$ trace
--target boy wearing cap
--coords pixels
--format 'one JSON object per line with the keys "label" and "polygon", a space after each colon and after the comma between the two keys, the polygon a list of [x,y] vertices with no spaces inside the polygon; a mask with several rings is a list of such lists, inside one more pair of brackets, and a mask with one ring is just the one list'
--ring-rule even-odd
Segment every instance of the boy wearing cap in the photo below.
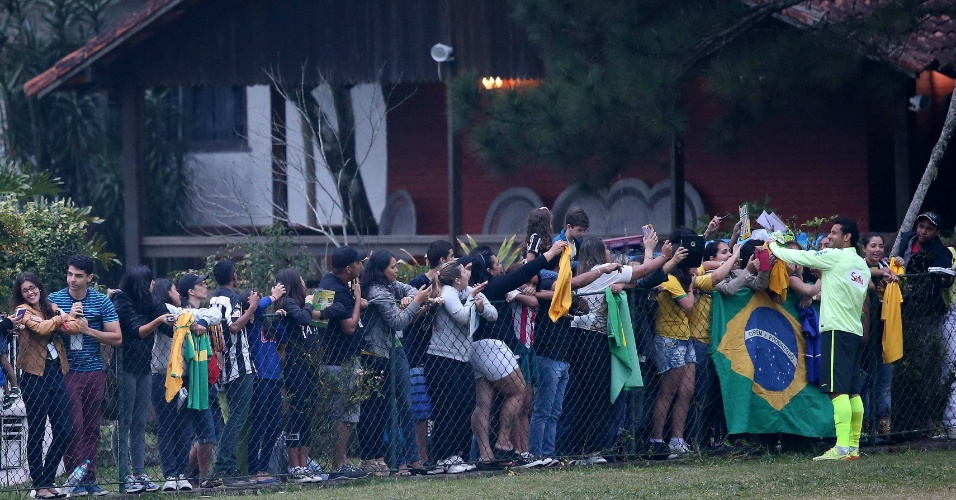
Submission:
{"label": "boy wearing cap", "polygon": [[[918,216],[913,230],[902,234],[899,243],[898,254],[905,261],[907,273],[918,272],[911,268],[912,257],[925,254],[926,267],[937,267],[950,268],[952,264],[952,255],[939,238],[942,219],[936,211],[925,211]],[[945,286],[952,284],[951,278]],[[920,272],[927,272],[923,268]]]}
{"label": "boy wearing cap", "polygon": [[88,288],[93,279],[94,263],[90,257],[77,254],[69,260],[66,279],[68,287],[49,295],[49,299],[62,311],[70,311],[70,316],[75,317],[80,327],[79,331],[63,332],[63,340],[67,348],[68,371],[64,378],[68,394],[73,432],[64,457],[65,470],[70,471],[85,461],[90,459],[90,465],[83,484],[76,486],[69,492],[70,496],[103,496],[108,492],[96,484],[97,449],[100,439],[100,427],[106,387],[105,365],[100,352],[100,343],[118,347],[122,342],[122,335],[117,313],[113,305],[106,295]]}
{"label": "boy wearing cap", "polygon": [[[357,358],[362,346],[362,335],[359,331],[361,310],[363,301],[358,279],[363,269],[363,261],[367,256],[367,252],[360,252],[349,246],[336,248],[332,256],[332,270],[322,277],[318,288],[334,294],[332,303],[321,310],[321,319],[328,321],[326,333],[322,337],[323,357],[321,373],[333,392],[333,410],[335,414],[337,438],[332,455],[332,471],[329,475],[330,479],[350,479],[367,475],[345,460],[352,425],[359,421],[359,406],[348,402],[356,383]],[[317,316],[318,311],[314,311],[312,316]]]}

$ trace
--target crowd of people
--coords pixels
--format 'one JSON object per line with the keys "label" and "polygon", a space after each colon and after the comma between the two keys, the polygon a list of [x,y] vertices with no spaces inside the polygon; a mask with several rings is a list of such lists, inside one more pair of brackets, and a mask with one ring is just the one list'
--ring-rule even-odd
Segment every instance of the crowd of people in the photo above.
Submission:
{"label": "crowd of people", "polygon": [[[644,454],[659,459],[734,443],[724,429],[716,370],[710,356],[710,307],[714,294],[735,295],[741,290],[768,291],[773,261],[785,262],[790,290],[803,298],[801,308],[819,300],[819,327],[823,340],[820,387],[833,401],[837,445],[817,459],[857,459],[864,410],[878,414],[878,433],[890,433],[893,365],[867,366],[874,389],[863,402],[857,377],[862,360],[864,317],[874,317],[886,285],[900,279],[885,257],[883,237],[876,233],[860,234],[854,221],[837,219],[817,250],[803,250],[794,242],[739,240],[740,221],[729,239],[712,239],[692,266],[684,263],[692,253],[678,243],[695,232],[679,227],[664,242],[649,228],[638,252],[612,254],[602,239],[588,235],[589,218],[581,208],[570,209],[557,235],[549,208],[531,211],[521,258],[506,270],[490,247],[479,246],[456,258],[451,241],[433,241],[426,250],[428,270],[405,283],[399,281],[399,260],[387,250],[370,254],[348,246],[336,248],[314,294],[297,268],[280,270],[269,293],[237,290],[238,272],[232,260],[219,261],[211,271],[218,288],[210,292],[207,275],[188,273],[175,280],[155,277],[146,265],[130,268],[109,296],[91,288],[95,264],[88,256],[73,256],[66,271],[67,288],[50,292],[34,272],[24,271],[14,283],[12,313],[3,323],[10,339],[16,334],[16,371],[2,355],[8,390],[3,404],[22,396],[28,421],[27,460],[36,498],[105,494],[95,470],[107,380],[101,345],[114,346],[122,436],[129,455],[124,487],[127,493],[276,484],[282,480],[304,483],[378,475],[455,474],[479,468],[528,468],[555,465],[560,457],[578,457],[581,463],[605,463],[604,453],[616,445],[627,417],[628,398],[614,397],[609,332],[609,294],[629,293],[639,350],[660,383],[649,408]],[[939,242],[940,216],[927,211],[898,243],[906,272],[925,272],[931,267],[952,269],[956,252]],[[312,457],[318,408],[326,409],[333,423],[325,470]],[[145,470],[146,424],[151,414],[155,419],[163,479],[155,482]],[[57,470],[69,471],[88,462],[85,480],[66,493],[54,485]],[[956,326],[950,279],[945,274],[938,282],[940,306],[951,326]],[[946,431],[956,438],[956,395],[945,413]],[[274,449],[282,435],[289,465],[278,471]],[[248,426],[246,457],[238,457],[240,432]],[[353,432],[357,437],[358,464],[348,458]],[[703,236],[709,240],[722,221],[714,217]],[[948,360],[956,359],[956,345],[947,345]],[[221,393],[229,411],[219,408]]]}

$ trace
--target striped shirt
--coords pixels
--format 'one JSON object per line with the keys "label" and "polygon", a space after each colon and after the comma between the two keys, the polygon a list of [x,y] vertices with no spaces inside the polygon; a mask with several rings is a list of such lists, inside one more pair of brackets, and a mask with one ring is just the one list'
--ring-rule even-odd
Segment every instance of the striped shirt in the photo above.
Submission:
{"label": "striped shirt", "polygon": [[215,292],[212,297],[224,297],[229,299],[231,310],[227,310],[222,321],[223,336],[224,342],[221,362],[222,368],[220,383],[225,384],[239,378],[240,374],[253,374],[253,364],[250,357],[249,342],[247,330],[248,325],[237,334],[231,333],[229,326],[243,314],[240,303],[240,295],[230,288],[221,288]]}
{"label": "striped shirt", "polygon": [[[67,350],[67,358],[70,370],[78,372],[90,372],[104,369],[104,363],[100,353],[100,342],[87,334],[71,335],[62,334],[62,338]],[[104,331],[104,324],[118,322],[119,318],[112,303],[106,295],[88,288],[86,296],[82,300],[84,317],[87,319],[90,329]],[[60,310],[66,312],[70,311],[74,303],[78,301],[70,296],[69,289],[65,288],[49,295],[50,301],[56,304]]]}

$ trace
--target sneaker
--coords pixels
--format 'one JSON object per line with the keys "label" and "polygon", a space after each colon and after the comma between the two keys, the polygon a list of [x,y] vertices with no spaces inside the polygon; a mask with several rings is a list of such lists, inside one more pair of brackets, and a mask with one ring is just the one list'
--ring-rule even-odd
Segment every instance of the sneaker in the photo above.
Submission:
{"label": "sneaker", "polygon": [[177,491],[178,487],[177,477],[166,477],[161,489],[164,492],[168,492]]}
{"label": "sneaker", "polygon": [[21,389],[18,387],[10,387],[10,392],[8,396],[15,400],[20,398],[22,395]]}
{"label": "sneaker", "polygon": [[678,458],[677,454],[672,452],[668,445],[661,441],[649,441],[646,451],[646,457],[653,460],[670,460]]}
{"label": "sneaker", "polygon": [[597,455],[592,455],[594,456],[587,457],[586,461],[588,465],[595,465],[606,464],[607,460],[603,456]]}
{"label": "sneaker", "polygon": [[192,491],[193,487],[191,483],[187,480],[185,474],[180,474],[176,480],[177,487],[175,488],[179,491]]}
{"label": "sneaker", "polygon": [[849,460],[849,448],[843,448],[836,446],[828,450],[821,455],[813,458],[814,461],[829,460]]}
{"label": "sneaker", "polygon": [[290,480],[297,483],[303,484],[312,482],[312,478],[311,476],[304,467],[298,466],[300,467],[294,467],[289,470]]}
{"label": "sneaker", "polygon": [[101,487],[95,483],[89,483],[84,486],[91,496],[104,496],[109,494],[109,492]]}
{"label": "sneaker", "polygon": [[515,461],[520,459],[521,457],[514,449],[508,450],[503,450],[498,448],[494,448],[493,452],[495,460],[502,461]]}
{"label": "sneaker", "polygon": [[452,465],[448,467],[446,472],[449,474],[457,474],[470,471],[476,469],[476,465],[467,463],[462,463],[458,464]]}
{"label": "sneaker", "polygon": [[677,442],[672,442],[667,445],[669,449],[672,453],[681,454],[686,454],[694,452],[690,447],[685,441]]}
{"label": "sneaker", "polygon": [[329,473],[329,479],[334,480],[349,480],[363,478],[368,476],[368,472],[358,469],[350,462],[345,462],[340,468]]}
{"label": "sneaker", "polygon": [[71,488],[67,493],[67,497],[70,498],[87,496],[89,493],[85,485],[78,485]]}
{"label": "sneaker", "polygon": [[849,455],[847,459],[848,460],[857,460],[860,458],[859,447],[850,447],[849,450]]}
{"label": "sneaker", "polygon": [[143,491],[148,492],[154,492],[159,490],[159,486],[152,482],[152,478],[146,474],[138,474],[137,479],[143,487]]}
{"label": "sneaker", "polygon": [[325,481],[329,479],[329,475],[324,471],[320,464],[310,459],[307,467],[306,468],[307,472],[312,476],[314,482],[320,482]]}
{"label": "sneaker", "polygon": [[521,463],[516,465],[514,468],[519,468],[523,469],[541,467],[546,467],[551,461],[551,459],[538,457],[529,452],[520,453]]}
{"label": "sneaker", "polygon": [[130,474],[125,477],[125,492],[129,494],[134,494],[139,493],[144,491],[145,487],[138,479],[135,475]]}
{"label": "sneaker", "polygon": [[437,475],[446,473],[447,469],[447,466],[439,465],[435,463],[427,462],[422,464],[422,469],[426,472],[423,472],[427,475]]}
{"label": "sneaker", "polygon": [[952,427],[947,427],[943,428],[941,432],[933,436],[933,439],[952,440],[956,440],[956,426]]}

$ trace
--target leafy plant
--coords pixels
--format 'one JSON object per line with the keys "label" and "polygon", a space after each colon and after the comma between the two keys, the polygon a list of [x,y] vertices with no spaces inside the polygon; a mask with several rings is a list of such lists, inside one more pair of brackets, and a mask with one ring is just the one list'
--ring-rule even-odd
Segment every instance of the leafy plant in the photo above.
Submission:
{"label": "leafy plant", "polygon": [[237,255],[242,255],[236,265],[240,288],[254,288],[266,294],[274,285],[278,271],[287,267],[293,267],[299,270],[303,277],[307,280],[319,272],[318,264],[307,248],[295,244],[288,229],[278,224],[264,228],[259,234],[247,237],[246,242],[228,245],[224,253],[210,255],[206,260],[206,266],[202,273],[211,273],[214,265],[220,260],[232,258]]}
{"label": "leafy plant", "polygon": [[44,199],[20,203],[15,196],[8,194],[0,199],[0,303],[9,304],[12,297],[11,287],[18,273],[30,270],[39,276],[49,290],[56,290],[66,285],[65,279],[67,264],[71,256],[80,253],[90,256],[105,269],[118,262],[113,253],[107,252],[102,237],[90,230],[104,221],[90,214],[91,208],[78,206],[70,200],[49,201]]}
{"label": "leafy plant", "polygon": [[34,173],[27,167],[21,166],[17,161],[0,157],[0,195],[8,195],[20,200],[41,196],[55,196],[61,192],[61,182],[59,178],[51,178],[49,172],[42,171]]}
{"label": "leafy plant", "polygon": [[[513,234],[511,237],[503,241],[499,247],[496,257],[506,271],[520,257],[521,249],[520,245],[515,245],[516,234]],[[479,246],[472,236],[465,234],[466,242],[459,238],[457,242],[464,253],[467,254]]]}

